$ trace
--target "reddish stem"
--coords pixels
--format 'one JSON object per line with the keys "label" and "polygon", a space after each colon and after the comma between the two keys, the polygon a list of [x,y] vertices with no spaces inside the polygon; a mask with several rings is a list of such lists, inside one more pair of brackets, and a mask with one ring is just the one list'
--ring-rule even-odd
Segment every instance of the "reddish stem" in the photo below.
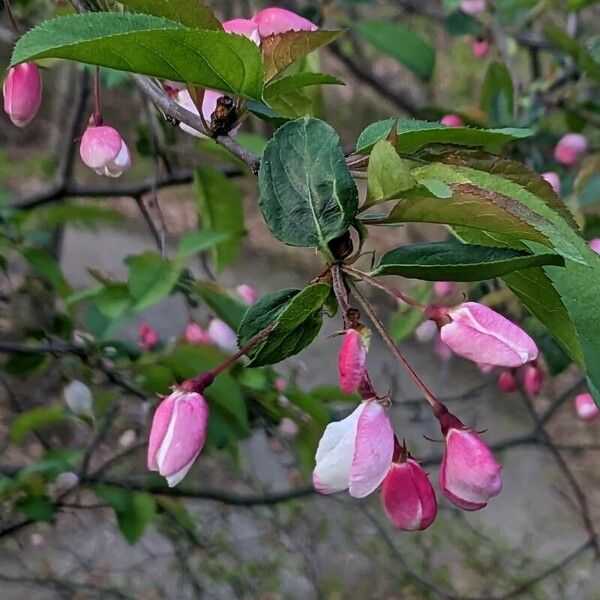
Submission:
{"label": "reddish stem", "polygon": [[6,9],[8,18],[11,25],[14,30],[17,34],[20,34],[20,30],[13,12],[12,13],[12,8],[9,0],[4,0],[4,2]]}
{"label": "reddish stem", "polygon": [[96,67],[95,71],[93,92],[94,98],[93,124],[96,127],[102,125],[103,119],[101,114],[100,103],[100,80],[99,67]]}

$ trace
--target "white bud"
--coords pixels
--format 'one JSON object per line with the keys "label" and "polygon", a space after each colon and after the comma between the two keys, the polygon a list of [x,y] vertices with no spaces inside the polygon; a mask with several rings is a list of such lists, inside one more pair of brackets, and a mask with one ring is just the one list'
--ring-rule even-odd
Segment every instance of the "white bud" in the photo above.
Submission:
{"label": "white bud", "polygon": [[72,412],[78,415],[92,415],[93,398],[89,387],[79,380],[73,380],[64,388],[63,393],[65,402]]}

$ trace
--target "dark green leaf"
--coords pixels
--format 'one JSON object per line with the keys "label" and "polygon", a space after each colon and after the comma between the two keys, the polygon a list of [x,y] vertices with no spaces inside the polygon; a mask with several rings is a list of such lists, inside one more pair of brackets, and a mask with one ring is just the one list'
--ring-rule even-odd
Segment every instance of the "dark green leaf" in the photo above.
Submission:
{"label": "dark green leaf", "polygon": [[337,78],[328,74],[308,72],[301,73],[290,75],[280,78],[271,82],[265,87],[264,96],[267,101],[277,96],[298,90],[308,86],[325,84],[344,85],[344,82]]}
{"label": "dark green leaf", "polygon": [[600,83],[600,64],[596,62],[590,53],[575,39],[571,37],[561,29],[553,25],[549,25],[544,28],[544,34],[546,38],[564,52],[572,57],[576,62],[580,69]]}
{"label": "dark green leaf", "polygon": [[168,19],[179,22],[187,27],[201,29],[222,30],[221,22],[214,15],[211,9],[201,0],[123,0],[121,3],[137,12],[148,14]]}
{"label": "dark green leaf", "polygon": [[247,308],[245,304],[231,294],[217,283],[205,281],[207,282],[199,282],[194,286],[194,291],[203,302],[205,302],[211,311],[233,329],[237,330]]}
{"label": "dark green leaf", "polygon": [[488,116],[492,125],[498,127],[510,125],[514,119],[514,91],[512,78],[509,71],[503,62],[492,62],[488,67],[483,84],[480,100],[480,107]]}
{"label": "dark green leaf", "polygon": [[456,36],[471,35],[477,37],[483,36],[485,33],[485,27],[478,20],[471,16],[459,11],[456,11],[447,16],[444,22],[447,29],[451,36]]}
{"label": "dark green leaf", "polygon": [[66,281],[62,273],[59,265],[55,258],[49,253],[43,250],[35,248],[27,248],[22,251],[23,256],[30,266],[54,286],[57,292],[63,297],[67,296],[71,293],[71,289],[69,285]]}
{"label": "dark green leaf", "polygon": [[188,233],[181,239],[178,245],[178,255],[182,257],[187,258],[195,254],[203,252],[225,241],[229,238],[229,234],[225,232],[206,230],[196,230]]}
{"label": "dark green leaf", "polygon": [[54,518],[54,507],[49,497],[45,495],[35,495],[23,498],[15,503],[15,508],[24,514],[30,519],[37,522],[52,522]]}
{"label": "dark green leaf", "polygon": [[18,443],[23,439],[26,434],[35,429],[55,424],[69,418],[64,408],[59,406],[52,406],[50,407],[42,407],[31,409],[22,413],[13,420],[10,429],[10,438],[13,443]]}

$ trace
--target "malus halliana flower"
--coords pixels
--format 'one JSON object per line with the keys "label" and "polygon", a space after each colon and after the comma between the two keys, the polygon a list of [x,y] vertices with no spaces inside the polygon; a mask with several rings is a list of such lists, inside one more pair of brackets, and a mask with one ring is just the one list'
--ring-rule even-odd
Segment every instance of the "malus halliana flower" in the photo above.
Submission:
{"label": "malus halliana flower", "polygon": [[187,342],[191,344],[208,345],[212,344],[213,340],[207,331],[202,328],[199,324],[194,322],[190,322],[186,327],[184,334],[184,337]]}
{"label": "malus halliana flower", "polygon": [[477,58],[481,59],[485,57],[488,53],[490,49],[490,41],[483,39],[476,39],[472,44],[472,49],[473,55]]}
{"label": "malus halliana flower", "polygon": [[91,125],[85,130],[80,143],[80,154],[82,161],[99,175],[104,175],[110,177],[118,177],[131,166],[131,158],[128,147],[117,130],[109,126],[95,126]]}
{"label": "malus halliana flower", "polygon": [[344,334],[338,357],[339,381],[341,390],[345,393],[349,394],[356,390],[363,379],[366,371],[366,358],[371,338],[369,330],[365,326],[359,329],[350,328]]}
{"label": "malus halliana flower", "polygon": [[576,396],[574,400],[576,412],[580,419],[590,422],[596,420],[600,414],[600,410],[590,393],[583,393]]}
{"label": "malus halliana flower", "polygon": [[156,330],[146,323],[141,323],[138,328],[138,344],[143,350],[148,351],[153,349],[159,342],[159,336]]}
{"label": "malus halliana flower", "polygon": [[562,137],[557,144],[554,150],[554,157],[556,161],[567,166],[570,166],[577,162],[582,155],[586,152],[588,145],[587,139],[584,135],[575,133],[569,133]]}
{"label": "malus halliana flower", "polygon": [[385,513],[396,528],[405,531],[423,530],[429,527],[435,519],[437,514],[437,502],[434,490],[426,473],[420,465],[409,457],[405,462],[393,463],[383,482],[381,492],[381,499]]}
{"label": "malus halliana flower", "polygon": [[65,402],[71,411],[77,415],[88,415],[92,414],[93,400],[93,396],[88,386],[79,380],[74,380],[64,387],[63,394]]}
{"label": "malus halliana flower", "polygon": [[514,392],[517,388],[517,380],[513,371],[511,370],[504,370],[500,375],[498,379],[498,387],[501,391],[505,393],[509,393]]}
{"label": "malus halliana flower", "polygon": [[439,296],[444,296],[449,295],[453,292],[455,288],[455,284],[453,282],[443,281],[438,281],[434,283],[434,289],[435,293]]}
{"label": "malus halliana flower", "polygon": [[523,386],[526,393],[532,396],[535,396],[539,394],[541,390],[543,382],[543,373],[537,364],[528,364],[525,368],[523,379]]}
{"label": "malus halliana flower", "polygon": [[255,289],[251,286],[247,284],[240,284],[236,289],[237,292],[242,299],[246,304],[251,305],[255,303],[258,299],[258,295]]}
{"label": "malus halliana flower", "polygon": [[594,238],[588,242],[588,246],[595,252],[600,255],[600,238]]}
{"label": "malus halliana flower", "polygon": [[348,489],[351,496],[361,498],[373,492],[381,484],[390,468],[394,451],[394,433],[386,410],[375,400],[365,400],[349,416],[340,421],[331,423],[327,426],[318,446],[316,454],[316,464],[313,474],[313,484],[318,493],[329,494]]}
{"label": "malus halliana flower", "polygon": [[210,337],[215,344],[223,351],[232,354],[236,352],[238,348],[237,343],[237,338],[236,334],[225,322],[220,319],[215,318],[210,321],[207,331]]}
{"label": "malus halliana flower", "polygon": [[310,21],[293,12],[280,8],[274,7],[261,10],[254,16],[252,20],[258,27],[261,38],[290,31],[314,31],[318,29],[316,25]]}
{"label": "malus halliana flower", "polygon": [[460,10],[467,14],[474,15],[478,14],[484,11],[486,7],[486,0],[463,0],[460,4]]}
{"label": "malus halliana flower", "polygon": [[476,362],[494,366],[517,367],[536,359],[538,355],[538,349],[532,338],[516,325],[498,313],[486,306],[475,302],[466,302],[448,311],[447,315],[452,321],[441,326],[441,339],[458,355]]}
{"label": "malus halliana flower", "polygon": [[202,395],[193,392],[175,391],[159,404],[156,410],[153,420],[149,439],[148,452],[148,469],[156,471],[167,479],[169,487],[173,487],[183,479],[200,453],[205,443],[209,416],[209,407]]}
{"label": "malus halliana flower", "polygon": [[32,121],[40,108],[42,96],[42,82],[38,66],[34,63],[22,63],[10,69],[3,85],[4,109],[13,124],[19,127],[24,127]]}
{"label": "malus halliana flower", "polygon": [[441,123],[447,126],[452,127],[460,127],[464,125],[464,123],[460,117],[456,115],[452,114],[448,114],[441,119]]}
{"label": "malus halliana flower", "polygon": [[542,174],[542,178],[546,180],[551,186],[556,194],[560,195],[561,186],[560,181],[559,175],[555,172],[546,172]]}

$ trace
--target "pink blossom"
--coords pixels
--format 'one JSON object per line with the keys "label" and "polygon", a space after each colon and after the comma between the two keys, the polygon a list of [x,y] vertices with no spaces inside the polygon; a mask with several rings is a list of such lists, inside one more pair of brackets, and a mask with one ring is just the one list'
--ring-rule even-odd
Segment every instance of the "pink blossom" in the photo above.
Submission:
{"label": "pink blossom", "polygon": [[526,366],[524,371],[523,382],[525,392],[532,396],[537,396],[541,390],[543,382],[543,373],[537,364],[533,363]]}
{"label": "pink blossom", "polygon": [[118,177],[131,166],[131,158],[128,147],[117,130],[109,126],[89,126],[82,136],[80,144],[80,154],[82,161],[99,175],[105,175],[111,177]]}
{"label": "pink blossom", "polygon": [[465,428],[455,427],[450,427],[445,434],[446,445],[439,474],[439,482],[443,493],[452,503],[466,510],[477,510],[483,508],[491,498],[499,494],[502,488],[501,466],[497,463],[492,453],[488,447],[474,431]]}
{"label": "pink blossom", "polygon": [[153,349],[159,342],[159,336],[157,331],[149,325],[145,323],[141,323],[138,328],[138,344],[143,350],[148,351]]}
{"label": "pink blossom", "polygon": [[453,354],[452,350],[449,345],[445,343],[440,335],[437,335],[435,343],[434,350],[436,354],[441,361],[446,362],[451,359]]}
{"label": "pink blossom", "polygon": [[247,284],[242,284],[237,286],[236,290],[238,294],[246,304],[251,305],[255,303],[258,299],[258,295],[255,289],[251,286]]}
{"label": "pink blossom", "polygon": [[279,433],[284,437],[289,438],[294,438],[298,434],[299,428],[296,422],[288,417],[283,417],[279,423],[278,428]]}
{"label": "pink blossom", "polygon": [[258,26],[261,38],[290,31],[316,31],[318,28],[315,24],[293,12],[281,8],[273,7],[262,10],[253,17],[254,23]]}
{"label": "pink blossom", "polygon": [[514,392],[517,388],[517,380],[513,371],[514,370],[504,370],[500,375],[498,379],[498,387],[502,392],[506,393],[510,393]]}
{"label": "pink blossom", "polygon": [[343,338],[338,357],[339,381],[341,390],[345,393],[349,394],[356,390],[361,382],[366,372],[366,359],[367,353],[370,343],[370,333],[368,329],[364,327],[360,330],[352,328],[347,330]]}
{"label": "pink blossom", "polygon": [[427,343],[433,341],[437,335],[438,331],[438,327],[434,322],[430,320],[423,321],[416,329],[414,333],[416,340],[422,343]]}
{"label": "pink blossom", "polygon": [[32,121],[40,108],[42,96],[42,83],[39,69],[35,63],[22,63],[10,69],[3,85],[4,109],[13,124],[19,127],[24,127]]}
{"label": "pink blossom", "polygon": [[561,186],[560,179],[559,175],[555,172],[546,172],[542,174],[542,178],[546,180],[551,186],[554,191],[557,195],[560,195]]}
{"label": "pink blossom", "polygon": [[480,59],[485,58],[488,53],[490,49],[490,41],[483,39],[476,39],[472,44],[472,52],[475,57]]}
{"label": "pink blossom", "polygon": [[567,166],[570,166],[577,162],[586,151],[588,146],[587,138],[584,135],[575,133],[569,133],[562,137],[557,144],[554,150],[554,157],[556,161]]}
{"label": "pink blossom", "polygon": [[455,284],[453,282],[443,281],[438,281],[434,283],[434,289],[435,293],[439,296],[445,296],[449,295],[453,292],[455,288]]}
{"label": "pink blossom", "polygon": [[580,419],[590,422],[596,420],[600,414],[600,410],[598,407],[591,394],[587,393],[582,393],[575,397],[574,401],[576,412]]}
{"label": "pink blossom", "polygon": [[405,531],[423,530],[429,527],[435,519],[437,514],[437,502],[434,490],[426,473],[420,465],[409,457],[405,462],[393,463],[382,484],[381,497],[385,513],[396,528]]}
{"label": "pink blossom", "polygon": [[276,389],[276,390],[280,392],[284,392],[286,390],[288,383],[286,379],[279,377],[275,380],[274,384]]}
{"label": "pink blossom", "polygon": [[258,24],[252,19],[247,19],[240,18],[227,21],[223,23],[223,28],[225,32],[244,36],[252,41],[259,46],[260,44],[260,36]]}
{"label": "pink blossom", "polygon": [[594,238],[588,242],[588,246],[595,252],[600,255],[600,238]]}
{"label": "pink blossom", "polygon": [[232,354],[236,352],[238,348],[237,343],[237,338],[236,333],[221,319],[213,318],[209,324],[207,332],[214,343],[223,351]]}
{"label": "pink blossom", "polygon": [[458,355],[478,363],[483,363],[494,366],[517,367],[536,359],[538,355],[538,350],[534,341],[523,330],[503,316],[484,305],[473,302],[466,302],[448,311],[447,315],[452,321],[441,326],[441,339]]}
{"label": "pink blossom", "polygon": [[213,340],[207,331],[202,328],[198,323],[194,322],[190,322],[186,327],[184,334],[185,339],[189,344],[209,345],[213,343]]}
{"label": "pink blossom", "polygon": [[484,11],[486,7],[486,0],[461,0],[460,7],[461,11],[467,14],[471,15],[475,15],[480,13]]}
{"label": "pink blossom", "polygon": [[362,402],[350,415],[343,420],[331,423],[327,426],[318,446],[316,454],[316,464],[313,474],[313,484],[318,493],[329,494],[348,489],[351,496],[358,498],[364,497],[371,493],[382,483],[391,465],[394,449],[394,433],[385,409],[375,399]]}
{"label": "pink blossom", "polygon": [[161,402],[156,410],[153,420],[149,439],[148,452],[148,468],[159,473],[167,479],[169,487],[173,487],[183,479],[200,453],[205,443],[209,414],[209,407],[202,395],[192,392],[175,391],[171,395]]}
{"label": "pink blossom", "polygon": [[447,126],[452,127],[460,127],[464,126],[464,122],[459,116],[452,114],[448,114],[441,119],[441,123]]}

